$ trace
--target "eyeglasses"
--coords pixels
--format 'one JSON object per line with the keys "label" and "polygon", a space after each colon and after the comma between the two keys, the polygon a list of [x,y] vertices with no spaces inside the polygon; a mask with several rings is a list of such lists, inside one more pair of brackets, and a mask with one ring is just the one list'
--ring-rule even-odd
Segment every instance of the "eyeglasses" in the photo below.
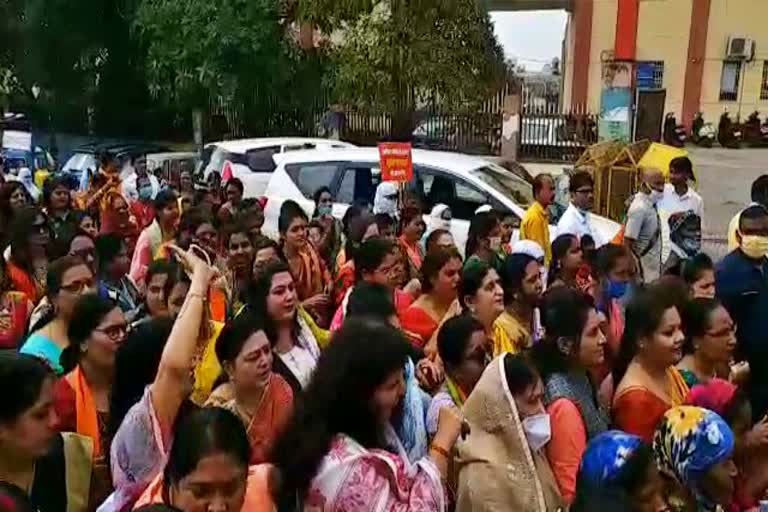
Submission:
{"label": "eyeglasses", "polygon": [[94,281],[91,279],[87,280],[77,281],[64,285],[63,284],[60,289],[72,294],[81,294],[86,291],[94,287]]}
{"label": "eyeglasses", "polygon": [[126,337],[129,331],[129,327],[126,325],[114,325],[103,329],[99,328],[95,329],[95,331],[100,332],[107,336],[111,341],[118,341]]}

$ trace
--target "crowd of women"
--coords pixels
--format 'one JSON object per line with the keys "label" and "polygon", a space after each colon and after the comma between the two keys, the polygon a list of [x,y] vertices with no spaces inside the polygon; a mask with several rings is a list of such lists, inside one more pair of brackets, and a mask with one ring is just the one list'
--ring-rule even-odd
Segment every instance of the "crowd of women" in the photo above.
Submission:
{"label": "crowd of women", "polygon": [[127,198],[109,156],[85,191],[73,191],[66,179],[50,178],[36,202],[21,183],[8,182],[0,190],[4,253],[0,261],[0,510],[54,512],[180,511],[184,512],[339,511],[728,511],[757,510],[768,486],[768,418],[754,417],[748,393],[749,367],[738,361],[734,321],[716,297],[713,262],[702,253],[683,261],[679,274],[645,284],[638,276],[637,256],[624,244],[595,245],[593,237],[562,233],[545,248],[530,239],[513,241],[513,220],[486,209],[474,214],[465,248],[453,245],[450,208],[440,203],[423,212],[419,197],[403,196],[391,182],[379,185],[373,205],[353,204],[339,221],[332,216],[333,196],[326,187],[316,191],[312,216],[291,200],[279,208],[279,241],[262,236],[263,204],[244,198],[239,180],[199,184],[183,172],[178,182],[155,187],[145,171],[137,170],[134,199]]}

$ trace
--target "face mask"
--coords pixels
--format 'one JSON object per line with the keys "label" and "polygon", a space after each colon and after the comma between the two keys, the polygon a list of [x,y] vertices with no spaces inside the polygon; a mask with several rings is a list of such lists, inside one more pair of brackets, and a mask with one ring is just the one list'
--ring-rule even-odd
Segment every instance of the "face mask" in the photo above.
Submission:
{"label": "face mask", "polygon": [[663,192],[655,190],[652,189],[649,194],[649,198],[650,200],[654,205],[658,203],[663,197]]}
{"label": "face mask", "polygon": [[152,189],[151,185],[149,186],[144,186],[139,188],[138,191],[139,198],[143,200],[148,200],[152,198],[152,193],[153,189]]}
{"label": "face mask", "polygon": [[742,235],[740,246],[743,253],[748,257],[752,259],[760,259],[766,257],[768,254],[768,237],[755,235]]}
{"label": "face mask", "polygon": [[497,252],[500,250],[501,246],[501,237],[490,237],[489,240],[489,249],[492,251]]}
{"label": "face mask", "polygon": [[316,208],[318,209],[317,210],[318,216],[328,216],[332,215],[332,205],[321,205]]}
{"label": "face mask", "polygon": [[551,437],[551,431],[550,418],[549,414],[544,413],[526,417],[522,423],[523,428],[529,445],[532,451],[537,451],[544,447],[549,441]]}
{"label": "face mask", "polygon": [[626,293],[628,288],[629,282],[623,282],[613,281],[609,280],[607,286],[606,293],[610,299],[619,299],[623,297]]}

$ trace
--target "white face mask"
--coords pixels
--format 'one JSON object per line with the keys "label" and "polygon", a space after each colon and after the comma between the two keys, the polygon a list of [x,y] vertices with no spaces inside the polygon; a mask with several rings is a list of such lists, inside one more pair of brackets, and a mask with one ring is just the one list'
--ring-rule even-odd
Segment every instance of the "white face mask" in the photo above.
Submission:
{"label": "white face mask", "polygon": [[529,445],[532,451],[537,451],[544,447],[550,441],[551,435],[551,431],[550,418],[549,414],[541,413],[525,418],[522,423],[525,434]]}
{"label": "white face mask", "polygon": [[492,251],[497,252],[500,250],[501,246],[501,237],[490,237],[489,240],[489,249]]}
{"label": "white face mask", "polygon": [[664,193],[660,191],[654,190],[652,189],[649,195],[650,200],[654,205],[658,203],[663,197]]}

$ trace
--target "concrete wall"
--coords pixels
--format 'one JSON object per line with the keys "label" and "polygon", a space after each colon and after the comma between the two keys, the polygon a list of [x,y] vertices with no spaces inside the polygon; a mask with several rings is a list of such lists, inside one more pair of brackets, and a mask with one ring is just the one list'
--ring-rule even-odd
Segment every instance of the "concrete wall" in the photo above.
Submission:
{"label": "concrete wall", "polygon": [[605,52],[613,52],[615,41],[615,32],[618,0],[594,0],[592,28],[592,36],[590,50],[588,101],[588,109],[593,112],[599,112],[602,83],[602,57]]}
{"label": "concrete wall", "polygon": [[574,66],[574,37],[573,18],[570,14],[566,24],[563,42],[562,69],[563,77],[561,91],[561,106],[566,109],[570,108],[571,102],[572,85]]}
{"label": "concrete wall", "polygon": [[744,64],[741,76],[741,110],[743,119],[755,110],[759,110],[764,118],[768,111],[768,100],[760,100],[760,93],[764,61],[768,59],[768,0],[713,0],[711,7],[700,108],[706,119],[716,124],[721,113],[727,109],[734,118],[739,108],[739,101],[719,101],[720,82],[728,37],[733,35],[753,38],[756,42],[756,53],[754,62]]}

